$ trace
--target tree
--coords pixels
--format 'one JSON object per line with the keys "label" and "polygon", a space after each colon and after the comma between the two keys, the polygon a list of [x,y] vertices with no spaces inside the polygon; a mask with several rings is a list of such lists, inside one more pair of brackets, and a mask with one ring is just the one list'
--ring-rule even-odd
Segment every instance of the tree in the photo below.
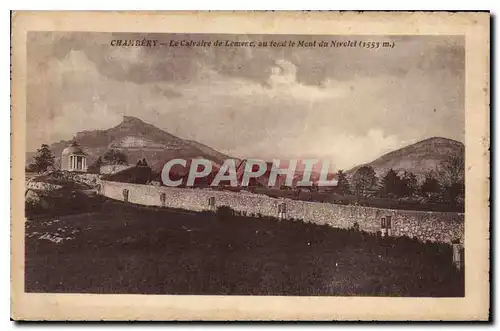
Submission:
{"label": "tree", "polygon": [[87,171],[87,172],[92,173],[100,173],[100,169],[103,164],[104,166],[104,162],[102,161],[102,157],[100,157],[90,165],[88,166]]}
{"label": "tree", "polygon": [[363,166],[358,169],[354,175],[352,180],[352,184],[356,192],[356,196],[365,196],[374,189],[377,183],[377,178],[375,172],[371,166]]}
{"label": "tree", "polygon": [[127,164],[127,156],[122,152],[118,150],[114,149],[109,149],[111,150],[107,150],[103,156],[103,159],[106,164],[112,165],[116,165]]}
{"label": "tree", "polygon": [[434,194],[439,193],[440,189],[440,186],[438,181],[432,174],[428,173],[426,176],[424,181],[420,189],[421,193],[428,198],[429,198]]}
{"label": "tree", "polygon": [[451,155],[444,161],[440,164],[438,173],[443,186],[451,186],[455,184],[463,183],[464,181],[465,168],[464,155],[463,154],[459,155]]}
{"label": "tree", "polygon": [[346,175],[344,171],[342,170],[338,170],[337,177],[338,184],[337,185],[337,189],[339,194],[344,194],[342,195],[350,194],[350,184]]}
{"label": "tree", "polygon": [[416,192],[417,188],[417,180],[416,175],[409,171],[405,171],[403,174],[399,184],[400,184],[399,193],[400,196],[411,196]]}
{"label": "tree", "polygon": [[392,194],[399,195],[400,187],[400,181],[401,181],[396,172],[391,168],[382,179],[381,182],[381,192],[384,194]]}
{"label": "tree", "polygon": [[46,172],[49,167],[53,167],[54,165],[54,156],[50,150],[48,145],[47,144],[43,144],[40,146],[42,147],[37,150],[37,154],[34,159],[34,162],[27,168],[29,169],[36,172]]}
{"label": "tree", "polygon": [[36,167],[34,163],[30,163],[25,169],[26,172],[37,172],[37,171]]}
{"label": "tree", "polygon": [[463,182],[461,183],[454,183],[448,186],[444,186],[445,195],[445,199],[450,203],[454,205],[458,204],[463,203],[465,192],[465,186]]}
{"label": "tree", "polygon": [[439,169],[439,175],[440,181],[444,191],[445,199],[450,203],[455,204],[459,199],[463,200],[465,192],[465,166],[464,157],[463,153],[459,155],[453,155],[449,156],[446,160],[441,163]]}

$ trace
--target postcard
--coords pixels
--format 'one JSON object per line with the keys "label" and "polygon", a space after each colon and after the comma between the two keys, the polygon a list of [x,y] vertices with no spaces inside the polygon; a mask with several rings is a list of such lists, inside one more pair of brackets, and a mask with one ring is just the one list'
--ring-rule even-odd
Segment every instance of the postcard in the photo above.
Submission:
{"label": "postcard", "polygon": [[490,122],[489,12],[25,12],[12,12],[12,219],[12,316],[13,320],[228,321],[305,321],[410,320],[484,321],[489,319],[489,224]]}

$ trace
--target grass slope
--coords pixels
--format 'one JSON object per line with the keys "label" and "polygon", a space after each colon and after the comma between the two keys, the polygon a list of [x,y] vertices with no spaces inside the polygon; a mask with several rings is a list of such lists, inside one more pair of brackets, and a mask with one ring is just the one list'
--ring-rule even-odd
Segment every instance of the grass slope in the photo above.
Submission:
{"label": "grass slope", "polygon": [[451,265],[451,249],[448,245],[424,244],[405,238],[382,239],[366,233],[338,229],[300,222],[252,218],[237,216],[217,217],[213,214],[133,206],[115,202],[106,202],[106,206],[97,215],[83,214],[52,220],[26,222],[26,271],[25,284],[27,292],[182,294],[243,295],[423,296],[428,297],[464,296],[463,274],[454,270]]}

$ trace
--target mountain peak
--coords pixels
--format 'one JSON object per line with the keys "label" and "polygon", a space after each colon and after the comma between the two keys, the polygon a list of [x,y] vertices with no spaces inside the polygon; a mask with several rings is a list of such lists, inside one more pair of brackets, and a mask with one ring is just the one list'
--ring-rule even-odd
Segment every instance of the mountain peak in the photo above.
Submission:
{"label": "mountain peak", "polygon": [[[412,172],[418,176],[424,175],[430,171],[434,171],[451,156],[456,155],[464,155],[464,147],[463,143],[452,139],[441,137],[431,137],[415,143],[401,148],[383,155],[369,163],[365,164],[372,167],[377,174],[385,174],[390,168],[395,170],[402,169],[407,170]],[[361,165],[347,171],[353,175]]]}
{"label": "mountain peak", "polygon": [[417,142],[417,144],[432,143],[445,143],[459,145],[463,145],[461,142],[453,139],[443,137],[439,137],[435,136],[423,140],[419,142]]}
{"label": "mountain peak", "polygon": [[141,119],[134,117],[130,116],[126,116],[124,115],[123,117],[122,124],[144,124],[144,123]]}

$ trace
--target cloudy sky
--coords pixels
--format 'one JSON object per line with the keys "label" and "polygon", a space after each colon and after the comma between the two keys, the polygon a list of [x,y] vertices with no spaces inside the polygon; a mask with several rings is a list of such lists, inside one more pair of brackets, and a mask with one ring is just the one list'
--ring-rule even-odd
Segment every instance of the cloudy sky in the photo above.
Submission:
{"label": "cloudy sky", "polygon": [[[242,158],[315,158],[331,160],[335,168],[347,168],[373,159],[389,151],[432,136],[446,137],[464,142],[464,40],[460,37],[427,36],[413,37],[301,36],[138,34],[30,32],[28,36],[27,145],[28,151],[36,150],[42,142],[49,143],[70,139],[78,131],[109,128],[121,123],[123,115],[134,116],[182,138],[194,139],[229,155]],[[144,39],[156,39],[165,44],[172,40],[333,40],[394,41],[394,48],[367,49],[359,48],[238,48],[216,47],[111,47],[110,42],[116,39]]]}

